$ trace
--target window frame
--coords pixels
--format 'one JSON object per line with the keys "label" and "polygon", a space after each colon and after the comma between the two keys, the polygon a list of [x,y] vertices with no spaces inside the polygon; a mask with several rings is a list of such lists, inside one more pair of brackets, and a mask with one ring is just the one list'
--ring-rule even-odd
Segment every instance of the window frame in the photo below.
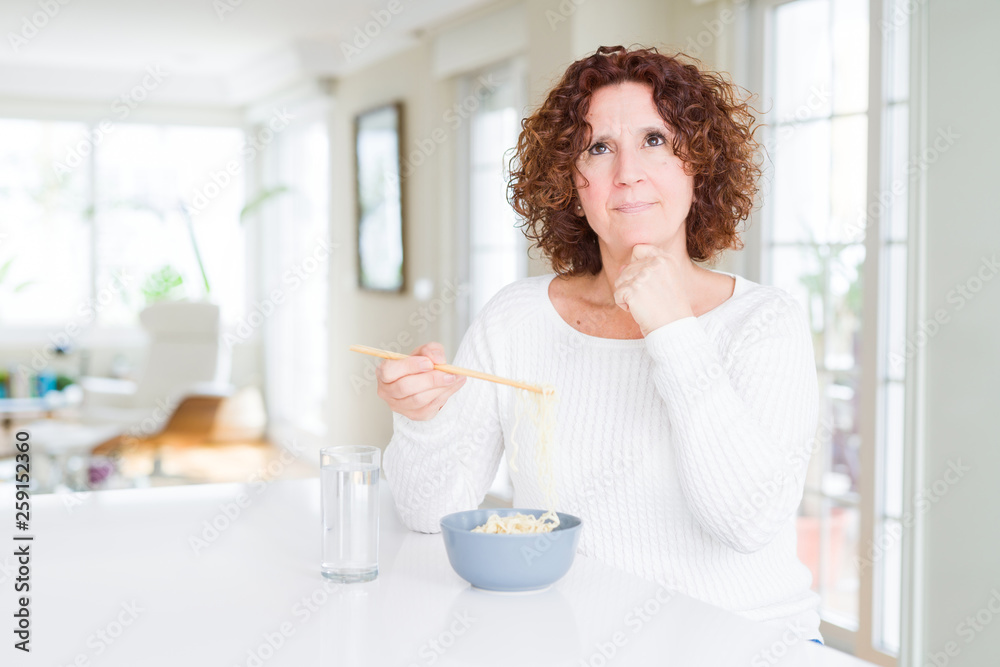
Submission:
{"label": "window frame", "polygon": [[[860,367],[859,432],[861,439],[858,505],[860,511],[859,558],[875,540],[883,475],[881,469],[884,392],[881,368],[890,344],[882,325],[884,288],[881,263],[884,245],[883,210],[869,206],[862,279],[865,287],[862,315],[864,323]],[[915,584],[919,570],[919,546],[922,523],[918,515],[912,530],[902,530],[901,605],[899,656],[893,656],[876,648],[875,629],[877,568],[867,567],[859,573],[858,628],[854,631],[823,620],[820,628],[828,644],[879,665],[892,666],[906,664],[918,649],[920,596]],[[892,0],[869,0],[869,54],[866,206],[874,202],[887,184],[885,118],[888,102],[884,83],[887,63],[885,38],[879,26]],[[772,94],[771,67],[773,36],[771,17],[775,8],[798,0],[751,0],[747,13],[747,79],[766,101]],[[904,458],[902,513],[912,510],[915,484],[920,468],[920,430],[916,418],[923,393],[923,356],[919,353],[907,361],[904,393],[903,454]],[[921,279],[920,206],[921,181],[924,175],[921,171],[916,182],[909,181],[908,204],[906,331],[914,331],[923,313],[919,312],[924,285]],[[916,155],[919,122],[922,116],[917,104],[920,94],[923,14],[927,8],[921,5],[910,19],[908,154]],[[766,254],[773,245],[766,224],[770,219],[770,205],[765,201],[753,217],[752,224],[743,238],[749,251],[745,260],[748,276],[759,281],[765,273]]]}

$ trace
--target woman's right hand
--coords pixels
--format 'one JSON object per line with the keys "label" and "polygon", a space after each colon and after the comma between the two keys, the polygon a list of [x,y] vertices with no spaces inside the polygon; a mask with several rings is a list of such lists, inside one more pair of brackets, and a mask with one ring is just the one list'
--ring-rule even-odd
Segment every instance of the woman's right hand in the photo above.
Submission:
{"label": "woman's right hand", "polygon": [[432,365],[447,363],[441,343],[432,342],[415,349],[409,358],[397,360],[386,360],[376,368],[378,386],[377,393],[393,411],[416,421],[429,420],[437,414],[451,395],[458,391],[465,383],[466,377],[434,370]]}

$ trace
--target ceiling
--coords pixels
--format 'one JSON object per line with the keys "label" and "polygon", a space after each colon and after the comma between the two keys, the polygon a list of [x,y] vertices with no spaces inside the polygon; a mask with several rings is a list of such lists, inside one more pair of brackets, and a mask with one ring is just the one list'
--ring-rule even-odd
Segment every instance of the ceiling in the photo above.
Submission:
{"label": "ceiling", "polygon": [[150,71],[159,76],[145,79],[157,88],[151,92],[161,104],[240,107],[306,77],[336,77],[415,44],[417,33],[493,1],[485,0],[173,0],[164,3],[147,0],[0,0],[0,23],[6,44],[0,47],[0,97],[73,101],[111,101],[139,84]]}

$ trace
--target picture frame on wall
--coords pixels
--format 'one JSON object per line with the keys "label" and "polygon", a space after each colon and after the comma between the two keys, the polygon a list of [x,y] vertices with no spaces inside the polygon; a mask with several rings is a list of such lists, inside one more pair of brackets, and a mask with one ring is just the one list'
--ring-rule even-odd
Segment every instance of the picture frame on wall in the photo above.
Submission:
{"label": "picture frame on wall", "polygon": [[404,231],[401,186],[401,123],[403,108],[402,102],[394,102],[360,113],[355,117],[356,185],[357,217],[358,281],[361,289],[389,292],[402,292],[404,288]]}

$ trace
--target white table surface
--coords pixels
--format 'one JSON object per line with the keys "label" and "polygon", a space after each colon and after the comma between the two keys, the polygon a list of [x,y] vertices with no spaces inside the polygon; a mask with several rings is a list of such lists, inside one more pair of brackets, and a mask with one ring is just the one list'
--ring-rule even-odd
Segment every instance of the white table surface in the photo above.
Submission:
{"label": "white table surface", "polygon": [[[475,590],[455,574],[448,563],[441,536],[408,532],[399,521],[383,479],[379,579],[365,584],[329,584],[319,575],[320,511],[318,479],[252,485],[224,484],[33,497],[31,520],[31,654],[14,649],[13,489],[5,484],[0,507],[0,572],[1,664],[60,666],[273,666],[549,665],[745,665],[844,666],[869,664],[771,627],[755,623],[683,596],[671,596],[654,584],[578,555],[569,574],[546,592],[506,596]],[[197,555],[189,542],[224,511],[241,493],[250,504]]]}

